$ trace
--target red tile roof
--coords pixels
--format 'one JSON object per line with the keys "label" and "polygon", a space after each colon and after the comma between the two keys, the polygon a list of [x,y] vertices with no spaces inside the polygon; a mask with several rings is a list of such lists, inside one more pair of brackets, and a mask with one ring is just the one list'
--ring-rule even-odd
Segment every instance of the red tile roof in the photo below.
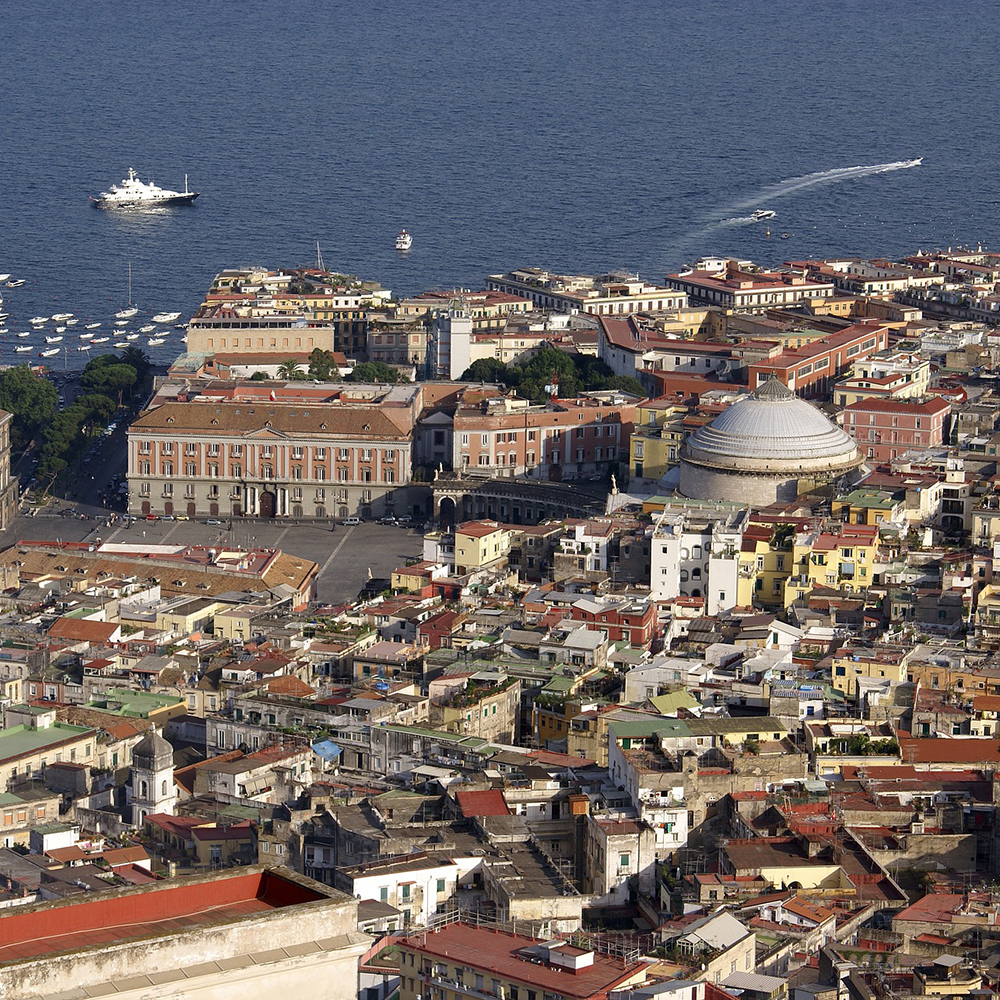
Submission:
{"label": "red tile roof", "polygon": [[94,643],[106,643],[119,630],[120,625],[116,623],[64,617],[59,617],[48,630],[48,634],[51,638]]}
{"label": "red tile roof", "polygon": [[471,817],[504,816],[511,814],[501,791],[497,790],[475,790],[456,793],[458,804],[464,816]]}

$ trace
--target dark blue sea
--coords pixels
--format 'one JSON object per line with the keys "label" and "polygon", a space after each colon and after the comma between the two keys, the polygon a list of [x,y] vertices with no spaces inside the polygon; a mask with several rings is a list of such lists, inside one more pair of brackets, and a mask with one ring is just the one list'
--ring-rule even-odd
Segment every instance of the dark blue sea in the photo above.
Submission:
{"label": "dark blue sea", "polygon": [[[997,6],[987,0],[948,5],[926,0],[844,0],[836,5],[750,2],[653,3],[605,0],[547,0],[533,4],[393,0],[352,4],[82,2],[13,4],[4,13],[0,90],[0,269],[28,282],[4,294],[0,362],[29,359],[12,348],[42,339],[14,339],[32,315],[73,311],[82,321],[66,342],[75,348],[84,321],[109,321],[127,297],[127,266],[133,268],[133,297],[146,313],[179,310],[188,317],[216,272],[230,265],[308,263],[319,240],[325,262],[403,293],[454,286],[481,287],[487,273],[526,264],[576,271],[631,270],[653,280],[704,253],[732,253],[768,262],[821,254],[890,254],[962,243],[998,244]],[[87,199],[122,178],[129,166],[166,187],[181,187],[184,174],[202,195],[195,207],[129,215],[94,211]],[[770,233],[745,217],[758,207],[776,211]],[[411,252],[397,255],[393,237],[404,226],[415,236]],[[165,362],[180,350],[179,330],[152,357]],[[73,349],[70,367],[86,359]]]}

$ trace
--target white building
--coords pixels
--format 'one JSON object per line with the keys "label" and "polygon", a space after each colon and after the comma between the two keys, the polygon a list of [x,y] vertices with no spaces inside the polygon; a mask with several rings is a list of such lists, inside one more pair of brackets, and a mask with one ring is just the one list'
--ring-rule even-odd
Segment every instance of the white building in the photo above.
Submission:
{"label": "white building", "polygon": [[472,345],[473,319],[465,310],[451,309],[439,313],[432,322],[428,344],[428,367],[431,378],[457,381],[472,363]]}
{"label": "white building", "polygon": [[705,598],[705,614],[713,615],[736,605],[738,561],[743,533],[749,514],[749,508],[727,511],[722,509],[693,507],[679,510],[667,509],[660,516],[654,528],[650,549],[650,595],[653,600],[665,600],[679,596]]}

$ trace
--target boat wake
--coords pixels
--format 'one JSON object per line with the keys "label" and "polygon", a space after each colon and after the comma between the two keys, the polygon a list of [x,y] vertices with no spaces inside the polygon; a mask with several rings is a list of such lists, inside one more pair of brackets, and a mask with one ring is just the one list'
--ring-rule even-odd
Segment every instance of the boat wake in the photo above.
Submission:
{"label": "boat wake", "polygon": [[784,180],[765,188],[745,201],[737,203],[732,206],[737,211],[748,208],[767,201],[780,198],[814,186],[832,184],[879,174],[921,166],[922,158],[871,165],[863,165],[820,171]]}

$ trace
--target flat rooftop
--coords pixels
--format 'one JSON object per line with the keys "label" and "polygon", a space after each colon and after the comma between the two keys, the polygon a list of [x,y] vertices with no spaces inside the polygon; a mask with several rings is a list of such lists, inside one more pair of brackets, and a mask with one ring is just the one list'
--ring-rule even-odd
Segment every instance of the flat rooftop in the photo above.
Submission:
{"label": "flat rooftop", "polygon": [[328,897],[304,881],[267,869],[245,870],[217,877],[163,881],[147,886],[115,892],[89,894],[63,901],[5,910],[0,915],[0,964],[28,960],[64,952],[103,947],[135,939],[195,931],[213,925],[224,924],[244,916],[325,899],[340,903],[344,895],[331,890]]}
{"label": "flat rooftop", "polygon": [[89,727],[57,722],[48,727],[35,729],[19,725],[0,730],[0,762],[39,752],[62,743],[92,736],[96,738],[97,732]]}

